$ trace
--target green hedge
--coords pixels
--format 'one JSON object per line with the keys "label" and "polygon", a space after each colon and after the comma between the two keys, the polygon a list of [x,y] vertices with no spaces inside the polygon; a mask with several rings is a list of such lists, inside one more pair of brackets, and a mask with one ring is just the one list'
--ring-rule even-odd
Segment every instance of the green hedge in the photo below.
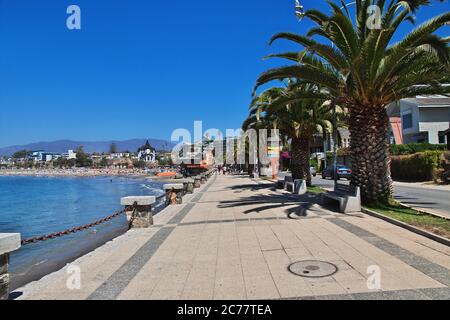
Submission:
{"label": "green hedge", "polygon": [[412,143],[414,144],[392,145],[390,147],[390,151],[391,155],[395,156],[398,155],[410,155],[421,152],[432,151],[446,151],[447,149],[447,145],[445,144],[439,144],[419,143]]}
{"label": "green hedge", "polygon": [[391,177],[396,180],[411,181],[412,182],[429,181],[434,179],[434,171],[439,168],[442,154],[442,151],[428,151],[424,152],[421,152],[410,155],[394,156],[391,157]]}

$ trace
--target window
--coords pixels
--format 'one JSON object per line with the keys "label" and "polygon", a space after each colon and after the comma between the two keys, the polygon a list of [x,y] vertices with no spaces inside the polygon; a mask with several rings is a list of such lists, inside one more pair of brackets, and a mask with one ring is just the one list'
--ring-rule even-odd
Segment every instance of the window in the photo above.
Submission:
{"label": "window", "polygon": [[441,131],[437,134],[439,134],[439,144],[445,144],[446,142],[446,137],[447,136],[443,135],[443,131]]}
{"label": "window", "polygon": [[402,120],[403,129],[408,129],[413,127],[412,114],[405,114],[407,115],[403,115]]}

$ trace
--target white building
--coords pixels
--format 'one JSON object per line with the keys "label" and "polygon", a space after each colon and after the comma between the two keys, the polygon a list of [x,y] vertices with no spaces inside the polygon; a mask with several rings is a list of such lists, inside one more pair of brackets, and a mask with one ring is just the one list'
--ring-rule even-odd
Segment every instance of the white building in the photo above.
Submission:
{"label": "white building", "polygon": [[156,160],[156,154],[155,150],[149,149],[145,149],[147,150],[143,150],[139,151],[138,155],[138,159],[145,162],[150,163],[154,163]]}
{"label": "white building", "polygon": [[402,139],[404,144],[426,142],[432,144],[443,144],[447,143],[445,135],[439,135],[449,129],[450,119],[450,97],[442,96],[417,96],[416,98],[410,99],[404,99],[397,103],[389,106],[388,111],[389,116],[399,116],[401,120],[402,132]]}
{"label": "white building", "polygon": [[57,153],[52,152],[48,152],[40,150],[38,151],[34,151],[31,156],[32,159],[36,162],[51,162],[49,161],[55,160],[61,157],[61,155]]}
{"label": "white building", "polygon": [[72,159],[76,159],[76,152],[75,152],[72,150],[68,150],[67,158],[68,160]]}

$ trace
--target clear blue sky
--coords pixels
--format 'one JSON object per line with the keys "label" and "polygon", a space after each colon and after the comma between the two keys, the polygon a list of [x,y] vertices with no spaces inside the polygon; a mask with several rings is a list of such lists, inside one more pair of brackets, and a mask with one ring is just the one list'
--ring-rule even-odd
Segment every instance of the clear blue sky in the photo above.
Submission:
{"label": "clear blue sky", "polygon": [[[155,138],[170,139],[171,131],[177,128],[192,129],[194,120],[203,120],[205,128],[238,128],[245,117],[256,77],[264,70],[279,63],[264,61],[260,58],[270,53],[288,50],[290,45],[281,42],[271,47],[266,44],[271,35],[280,31],[302,32],[308,29],[308,22],[298,23],[293,12],[293,0],[172,0],[168,1],[132,0],[125,1],[97,0],[0,0],[0,146],[61,139],[102,140],[137,138]],[[66,10],[69,4],[78,4],[82,11],[82,31],[69,31],[66,27]],[[449,9],[449,2],[425,9],[419,17],[419,21]],[[325,7],[325,0],[301,1],[307,9]]]}

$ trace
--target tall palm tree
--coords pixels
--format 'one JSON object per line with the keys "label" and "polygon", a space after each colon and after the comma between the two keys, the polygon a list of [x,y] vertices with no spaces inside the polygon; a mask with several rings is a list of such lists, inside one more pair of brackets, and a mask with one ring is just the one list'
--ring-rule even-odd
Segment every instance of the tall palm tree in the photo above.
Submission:
{"label": "tall palm tree", "polygon": [[[392,182],[390,176],[390,163],[388,139],[388,117],[386,113],[386,106],[401,99],[421,95],[450,93],[450,87],[443,85],[449,80],[450,62],[449,39],[438,36],[435,32],[450,22],[450,12],[446,12],[427,21],[414,29],[394,43],[394,35],[398,36],[399,28],[407,22],[413,22],[416,13],[422,6],[430,4],[430,0],[391,0],[388,5],[385,0],[376,0],[370,1],[356,0],[356,9],[354,19],[343,1],[338,5],[328,0],[331,11],[329,15],[318,10],[305,11],[304,16],[314,22],[315,26],[307,32],[305,36],[289,33],[277,33],[271,40],[285,39],[300,44],[304,48],[298,52],[291,52],[269,56],[284,58],[296,63],[292,65],[269,70],[258,78],[256,88],[263,84],[276,79],[296,78],[319,85],[327,89],[334,102],[345,106],[349,111],[349,128],[351,136],[351,151],[353,171],[352,184],[361,187],[362,202],[387,202],[392,194]],[[368,22],[370,18],[369,5],[378,5],[382,14],[379,26],[371,26]]]}
{"label": "tall palm tree", "polygon": [[322,95],[323,99],[296,99],[300,96],[306,96],[314,91],[319,97],[320,93],[316,85],[301,83],[291,80],[289,86],[285,88],[272,88],[264,92],[253,101],[250,108],[250,115],[247,121],[263,124],[279,130],[282,135],[287,137],[291,142],[291,146],[292,160],[291,165],[293,179],[305,179],[308,185],[311,185],[310,160],[310,146],[315,134],[321,134],[332,131],[332,109],[325,99],[328,95]]}
{"label": "tall palm tree", "polygon": [[[257,140],[259,144],[259,129],[269,129],[271,128],[276,129],[275,120],[272,115],[262,115],[260,111],[260,107],[265,104],[269,103],[279,95],[281,89],[277,88],[273,88],[264,92],[264,93],[257,97],[252,100],[250,107],[249,116],[245,119],[241,127],[243,131],[246,131],[252,129],[256,130],[258,136]],[[254,170],[254,164],[251,164],[250,157],[250,150],[251,144],[247,141],[245,141],[246,161],[247,169],[249,175],[252,175]],[[259,160],[259,148],[257,148],[257,157]]]}

